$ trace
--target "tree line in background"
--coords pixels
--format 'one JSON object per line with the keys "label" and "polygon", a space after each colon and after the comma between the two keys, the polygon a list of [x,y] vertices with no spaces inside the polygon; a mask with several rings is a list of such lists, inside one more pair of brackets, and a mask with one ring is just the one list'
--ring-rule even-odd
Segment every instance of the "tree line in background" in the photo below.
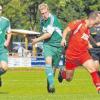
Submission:
{"label": "tree line in background", "polygon": [[92,11],[96,10],[100,10],[100,0],[0,0],[0,4],[2,4],[4,9],[3,10],[3,15],[10,19],[12,28],[26,29],[31,30],[39,31],[39,20],[38,5],[43,2],[47,3],[48,4],[51,11],[53,13],[56,15],[57,15],[63,26],[64,28],[66,24],[70,21],[76,19],[84,18],[87,17],[88,14]]}

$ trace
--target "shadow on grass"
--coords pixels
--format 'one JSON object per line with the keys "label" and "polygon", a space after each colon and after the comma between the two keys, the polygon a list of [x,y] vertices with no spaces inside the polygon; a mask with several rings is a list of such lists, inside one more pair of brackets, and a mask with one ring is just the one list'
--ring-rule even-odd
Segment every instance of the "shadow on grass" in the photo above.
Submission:
{"label": "shadow on grass", "polygon": [[10,94],[7,92],[1,92],[0,90],[0,94]]}

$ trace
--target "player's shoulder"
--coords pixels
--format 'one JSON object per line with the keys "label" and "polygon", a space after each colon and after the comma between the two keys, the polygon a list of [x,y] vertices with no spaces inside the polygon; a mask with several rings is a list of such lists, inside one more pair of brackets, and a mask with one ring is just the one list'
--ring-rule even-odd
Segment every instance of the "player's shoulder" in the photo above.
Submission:
{"label": "player's shoulder", "polygon": [[58,20],[58,17],[54,14],[52,14],[52,17],[55,19],[53,20]]}
{"label": "player's shoulder", "polygon": [[49,13],[51,14],[49,15],[51,20],[57,20],[58,19],[56,15],[54,14]]}
{"label": "player's shoulder", "polygon": [[9,19],[3,16],[2,17],[1,16],[2,20],[9,21]]}
{"label": "player's shoulder", "polygon": [[76,20],[72,21],[73,24],[77,24],[82,22],[82,20]]}
{"label": "player's shoulder", "polygon": [[51,23],[55,25],[56,24],[60,24],[60,22],[58,18],[55,14],[51,14],[50,17],[50,23]]}

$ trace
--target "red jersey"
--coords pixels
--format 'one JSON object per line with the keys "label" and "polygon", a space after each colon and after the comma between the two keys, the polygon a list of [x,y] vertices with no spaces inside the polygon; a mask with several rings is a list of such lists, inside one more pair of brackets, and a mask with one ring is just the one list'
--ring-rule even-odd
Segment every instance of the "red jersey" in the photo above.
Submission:
{"label": "red jersey", "polygon": [[68,26],[71,30],[70,36],[69,39],[68,48],[66,52],[67,58],[68,56],[73,58],[74,56],[74,58],[78,56],[82,55],[82,53],[87,51],[88,49],[88,44],[90,32],[89,28],[87,27],[86,26],[85,20],[78,20],[80,21],[75,21],[68,24]]}

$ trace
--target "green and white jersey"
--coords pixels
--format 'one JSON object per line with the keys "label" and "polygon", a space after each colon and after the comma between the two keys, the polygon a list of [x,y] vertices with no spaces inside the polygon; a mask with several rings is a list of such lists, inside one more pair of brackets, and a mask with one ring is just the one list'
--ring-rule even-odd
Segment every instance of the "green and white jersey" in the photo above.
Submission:
{"label": "green and white jersey", "polygon": [[61,44],[62,36],[62,27],[61,23],[60,23],[55,15],[49,14],[49,18],[47,20],[43,20],[42,17],[40,21],[41,26],[41,30],[43,34],[48,33],[52,34],[50,35],[52,36],[48,39],[44,40],[44,44],[45,44],[57,47],[61,47],[60,42]]}
{"label": "green and white jersey", "polygon": [[10,32],[10,21],[6,18],[1,16],[0,19],[0,53],[5,52],[7,52],[7,50],[4,46],[4,43],[6,39],[6,34]]}

